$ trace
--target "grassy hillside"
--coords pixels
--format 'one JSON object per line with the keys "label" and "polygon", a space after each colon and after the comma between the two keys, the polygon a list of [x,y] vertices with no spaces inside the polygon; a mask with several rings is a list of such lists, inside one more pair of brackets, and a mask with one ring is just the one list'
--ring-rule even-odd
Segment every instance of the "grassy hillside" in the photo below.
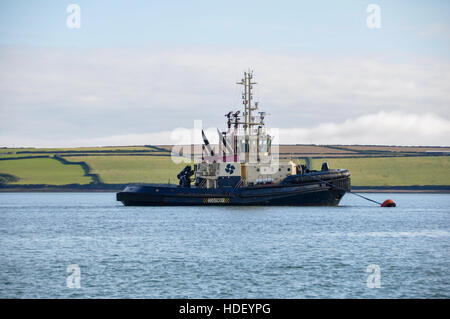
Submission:
{"label": "grassy hillside", "polygon": [[10,160],[0,161],[0,173],[14,175],[20,179],[16,182],[11,183],[14,184],[43,184],[60,185],[76,183],[81,184],[88,184],[92,181],[90,177],[84,176],[84,171],[79,165],[64,165],[58,161],[52,158],[37,158],[35,159],[30,159]]}
{"label": "grassy hillside", "polygon": [[175,165],[169,156],[159,157],[137,156],[78,156],[76,157],[64,157],[70,161],[83,161],[91,167],[91,172],[100,175],[104,183],[117,183],[144,182],[167,183],[170,178],[171,183],[177,183],[178,180],[176,176],[186,164]]}
{"label": "grassy hillside", "polygon": [[85,147],[63,148],[0,148],[0,152],[15,152],[13,153],[22,152],[53,152],[57,153],[63,151],[76,151],[80,152],[89,151],[100,151],[123,150],[131,151],[136,150],[145,150],[150,151],[153,149],[145,146],[106,146],[104,147]]}
{"label": "grassy hillside", "polygon": [[[161,147],[145,146],[113,146],[107,147],[73,148],[54,149],[22,148],[11,149],[5,148],[0,149],[0,174],[17,176],[19,180],[3,179],[3,183],[14,184],[45,184],[54,185],[77,184],[87,184],[97,181],[109,184],[144,183],[178,183],[176,175],[186,164],[174,164],[167,151],[161,153]],[[412,148],[388,146],[379,147],[371,146],[325,146],[303,145],[281,145],[279,148],[290,154],[282,160],[298,157],[297,162],[306,163],[306,157],[314,169],[320,169],[322,162],[327,161],[331,168],[345,168],[350,170],[352,174],[352,185],[359,186],[400,186],[423,185],[450,185],[450,158],[447,154],[450,148],[436,148],[428,147]],[[99,174],[100,179],[94,176],[84,176],[87,173]],[[58,154],[60,161],[51,157]],[[440,155],[429,152],[439,150]],[[69,165],[64,159],[74,164]],[[25,159],[16,159],[20,157],[28,157]],[[37,158],[44,156],[50,158]],[[415,156],[410,155],[415,152]]]}
{"label": "grassy hillside", "polygon": [[446,156],[428,156],[424,157],[410,157],[388,158],[346,158],[312,159],[313,169],[320,169],[322,162],[328,162],[330,168],[345,168],[350,170],[352,175],[352,185],[359,186],[386,186],[393,185],[397,186],[418,185],[450,185],[450,157]]}

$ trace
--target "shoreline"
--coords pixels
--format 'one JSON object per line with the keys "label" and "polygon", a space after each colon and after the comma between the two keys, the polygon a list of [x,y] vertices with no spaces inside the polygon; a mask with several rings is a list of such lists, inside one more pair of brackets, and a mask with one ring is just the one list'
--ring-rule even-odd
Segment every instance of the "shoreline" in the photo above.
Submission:
{"label": "shoreline", "polygon": [[[4,185],[0,186],[0,193],[19,192],[117,192],[123,190],[128,184],[89,184],[85,185],[73,184],[68,185]],[[426,185],[422,186],[415,185],[411,186],[352,186],[352,192],[359,193],[427,193],[450,194],[450,185]]]}
{"label": "shoreline", "polygon": [[446,194],[450,194],[450,185],[426,185],[422,186],[414,185],[412,186],[352,186],[350,191],[357,193],[427,193]]}

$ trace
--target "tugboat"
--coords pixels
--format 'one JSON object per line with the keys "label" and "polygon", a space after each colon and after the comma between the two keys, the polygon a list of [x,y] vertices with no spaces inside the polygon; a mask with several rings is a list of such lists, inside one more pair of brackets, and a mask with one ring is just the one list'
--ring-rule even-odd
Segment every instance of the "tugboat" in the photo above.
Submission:
{"label": "tugboat", "polygon": [[193,166],[187,165],[178,175],[179,185],[169,184],[142,184],[130,185],[116,195],[117,201],[121,201],[126,206],[163,206],[250,205],[337,206],[346,192],[350,192],[350,172],[345,169],[329,169],[327,162],[323,163],[320,171],[312,170],[304,165],[298,165],[292,161],[280,162],[272,144],[273,136],[268,134],[264,124],[265,112],[253,113],[258,109],[258,102],[253,103],[253,72],[244,72],[244,78],[238,84],[243,86],[242,96],[244,108],[242,115],[239,111],[226,114],[228,128],[226,132],[219,132],[219,152],[216,154],[203,131],[202,155]]}

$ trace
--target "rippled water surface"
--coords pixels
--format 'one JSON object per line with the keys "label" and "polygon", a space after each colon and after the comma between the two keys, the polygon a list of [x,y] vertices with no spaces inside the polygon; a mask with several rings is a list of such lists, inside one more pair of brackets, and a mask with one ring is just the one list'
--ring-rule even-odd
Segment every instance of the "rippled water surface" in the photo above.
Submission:
{"label": "rippled water surface", "polygon": [[[346,195],[338,207],[125,207],[115,200],[115,193],[0,193],[0,298],[272,298],[450,298],[450,195],[438,194],[365,194],[376,200],[393,199],[398,203],[398,208],[381,208],[356,196]],[[77,264],[80,270],[80,288],[67,288],[67,277],[77,273],[67,272],[67,266]],[[378,274],[366,272],[368,265],[379,265],[381,288],[368,288],[367,277]]]}

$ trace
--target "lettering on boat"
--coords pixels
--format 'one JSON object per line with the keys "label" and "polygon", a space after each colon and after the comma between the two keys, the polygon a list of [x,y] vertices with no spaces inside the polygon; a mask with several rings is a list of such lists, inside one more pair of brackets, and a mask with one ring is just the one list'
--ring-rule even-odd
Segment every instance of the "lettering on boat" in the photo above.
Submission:
{"label": "lettering on boat", "polygon": [[202,201],[206,204],[229,204],[230,201],[229,198],[206,198]]}

